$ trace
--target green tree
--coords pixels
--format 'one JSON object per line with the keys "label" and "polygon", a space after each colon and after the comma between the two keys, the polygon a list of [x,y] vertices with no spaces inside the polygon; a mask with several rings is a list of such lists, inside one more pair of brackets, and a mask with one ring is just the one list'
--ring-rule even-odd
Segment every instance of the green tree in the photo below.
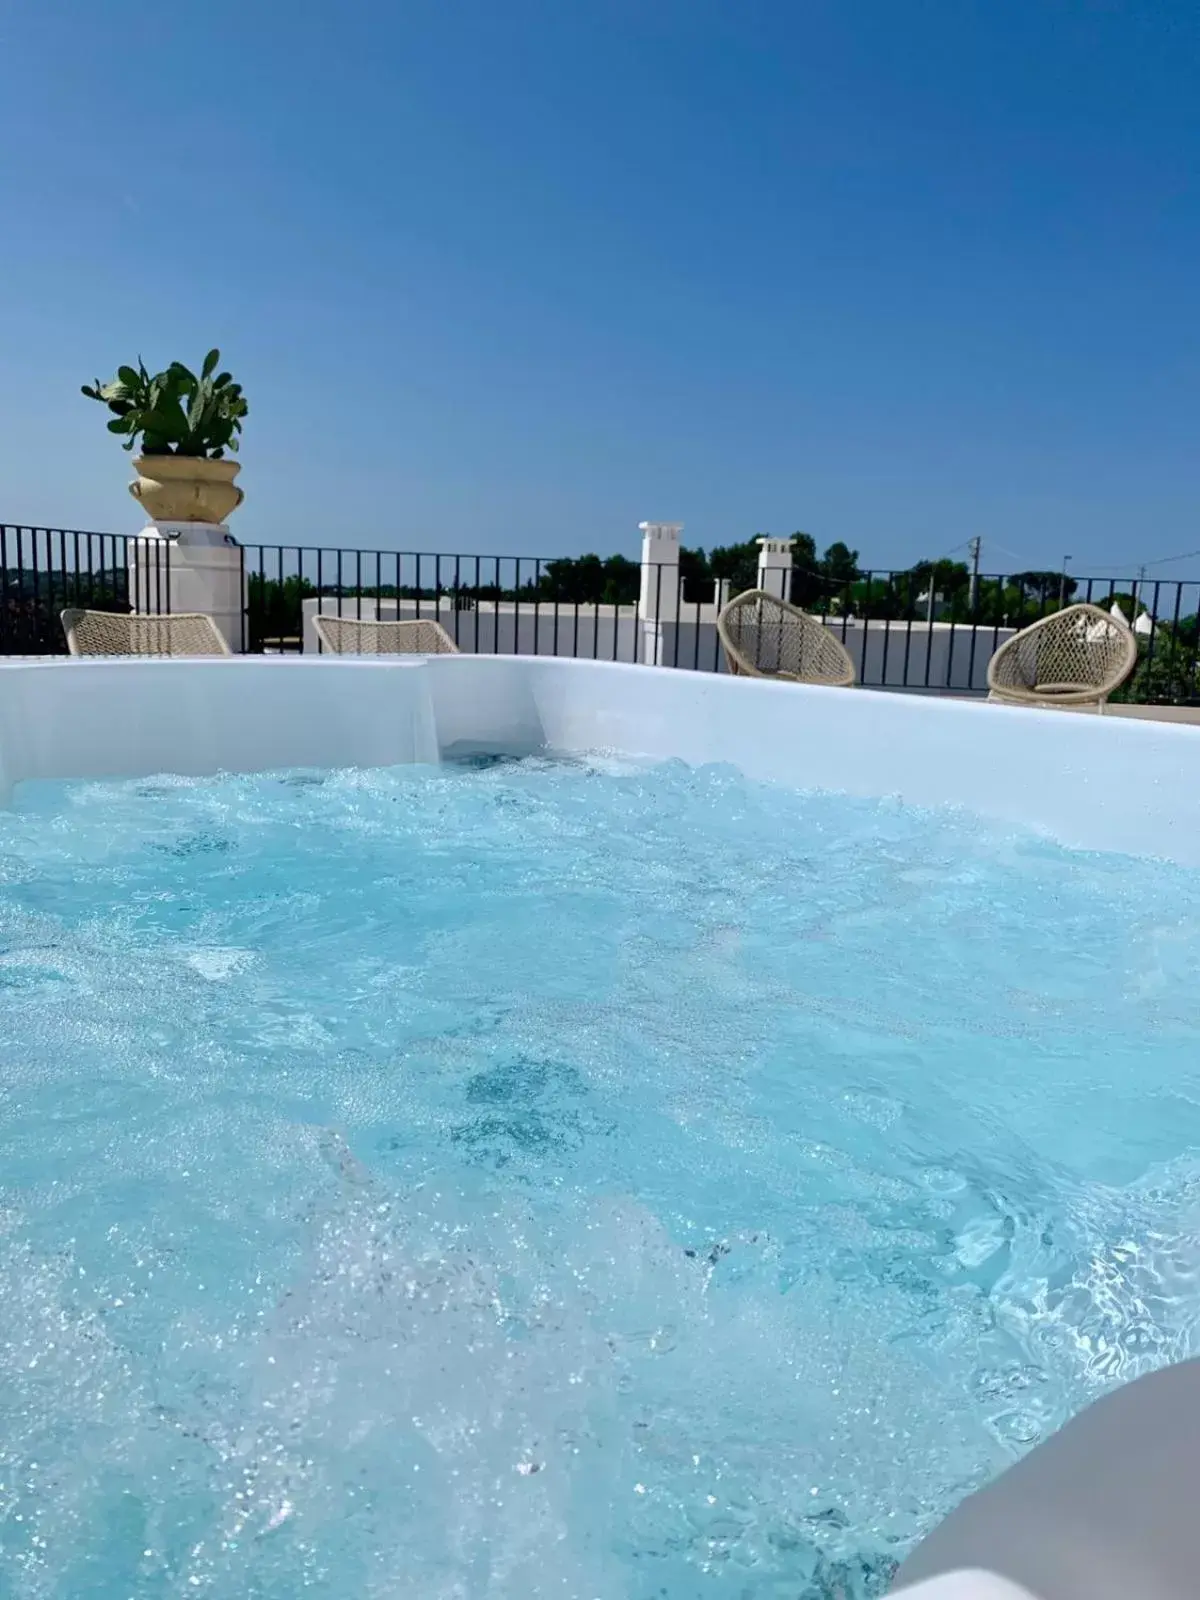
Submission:
{"label": "green tree", "polygon": [[618,605],[635,603],[639,593],[640,569],[638,564],[621,555],[603,558],[593,553],[576,558],[563,558],[548,562],[535,586],[536,598],[568,604],[601,604]]}
{"label": "green tree", "polygon": [[842,541],[836,541],[827,548],[821,561],[821,571],[831,585],[845,586],[853,583],[861,576],[858,564],[858,551],[849,549]]}
{"label": "green tree", "polygon": [[713,577],[710,561],[702,548],[693,549],[681,546],[680,555],[680,574],[681,598],[688,604],[703,604],[711,601]]}
{"label": "green tree", "polygon": [[247,647],[252,652],[261,651],[264,641],[277,639],[298,640],[302,636],[303,600],[317,594],[315,586],[306,578],[294,574],[281,580],[253,572],[247,576]]}
{"label": "green tree", "polygon": [[1026,595],[1044,603],[1057,602],[1064,597],[1069,602],[1078,589],[1078,581],[1070,576],[1065,577],[1061,571],[1039,570],[1030,570],[1010,575],[1008,582]]}
{"label": "green tree", "polygon": [[[1166,623],[1159,623],[1151,637],[1138,636],[1138,662],[1130,678],[1112,697],[1115,702],[1193,704],[1200,702],[1200,671],[1193,629],[1189,638],[1182,625],[1176,630]],[[1187,618],[1187,622],[1194,624],[1196,618]]]}
{"label": "green tree", "polygon": [[709,558],[711,577],[729,582],[731,596],[756,587],[757,581],[759,549],[755,538],[736,544],[714,548]]}
{"label": "green tree", "polygon": [[[792,595],[794,602],[811,610],[844,614],[854,608],[854,588],[861,576],[858,564],[858,553],[839,540],[827,547],[820,561],[813,560],[804,566],[797,562],[798,570],[793,580]],[[808,539],[809,546],[813,549],[813,541]]]}
{"label": "green tree", "polygon": [[1096,585],[1090,598],[1090,603],[1107,612],[1115,605],[1119,607],[1126,621],[1131,623],[1146,610],[1145,602],[1135,598],[1131,592],[1114,590],[1105,590]]}

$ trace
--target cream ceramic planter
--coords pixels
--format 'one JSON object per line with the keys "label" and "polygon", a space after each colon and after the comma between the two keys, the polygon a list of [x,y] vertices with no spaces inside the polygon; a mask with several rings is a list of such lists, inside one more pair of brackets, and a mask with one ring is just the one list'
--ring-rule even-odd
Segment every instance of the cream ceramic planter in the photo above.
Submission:
{"label": "cream ceramic planter", "polygon": [[241,468],[237,462],[176,455],[141,456],[134,464],[138,475],[128,488],[155,523],[190,522],[220,524],[243,502],[243,491],[232,482]]}

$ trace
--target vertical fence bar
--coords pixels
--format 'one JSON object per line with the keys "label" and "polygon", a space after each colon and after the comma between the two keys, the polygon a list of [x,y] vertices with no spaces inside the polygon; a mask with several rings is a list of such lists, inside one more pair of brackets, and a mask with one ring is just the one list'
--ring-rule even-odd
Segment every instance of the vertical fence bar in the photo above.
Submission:
{"label": "vertical fence bar", "polygon": [[844,597],[842,608],[844,620],[843,631],[844,644],[852,621],[858,630],[861,647],[858,659],[862,682],[874,684],[874,676],[868,672],[868,649],[872,611],[874,572],[869,570],[866,574],[865,588],[861,605],[857,604],[853,584],[848,578],[845,582]]}
{"label": "vertical fence bar", "polygon": [[971,611],[971,633],[967,669],[967,680],[966,687],[969,692],[974,689],[974,674],[977,644],[978,620],[978,585],[976,585]]}
{"label": "vertical fence bar", "polygon": [[987,667],[999,647],[999,633],[1002,628],[1007,629],[1011,624],[1008,602],[1011,579],[1005,574],[997,579],[997,597],[992,630],[992,639],[989,654],[989,662],[985,666],[985,688],[986,684]]}
{"label": "vertical fence bar", "polygon": [[[143,609],[142,592],[144,585],[144,556],[148,551],[148,546],[134,537],[126,536],[123,543],[127,601],[130,611],[137,613]],[[112,537],[113,565],[115,570],[117,558],[117,535]]]}
{"label": "vertical fence bar", "polygon": [[1200,666],[1200,586],[1197,586],[1197,608],[1193,618],[1193,645],[1186,686],[1188,700],[1192,703],[1197,697],[1197,671]]}
{"label": "vertical fence bar", "polygon": [[[868,682],[868,642],[871,592],[873,573],[869,570],[867,574],[866,594],[860,620],[861,624],[861,642],[860,669],[861,681],[865,686]],[[845,620],[853,605],[853,588],[847,584],[843,613]],[[843,620],[843,643],[844,645],[848,622]]]}
{"label": "vertical fence bar", "polygon": [[64,607],[70,603],[71,592],[68,580],[67,542],[65,530],[59,530],[59,557],[60,565],[58,598],[52,609],[50,641],[48,641],[51,649],[57,653],[58,637],[60,630],[58,626],[59,614]]}
{"label": "vertical fence bar", "polygon": [[893,606],[893,574],[887,573],[887,598],[883,601],[884,619],[884,629],[881,654],[880,685],[886,688],[887,684],[887,674],[890,640],[890,630]]}
{"label": "vertical fence bar", "polygon": [[[31,645],[35,647],[41,630],[39,626],[41,611],[41,589],[39,573],[37,528],[31,528],[31,571],[33,604],[32,615],[32,631],[32,638],[26,640],[27,647]],[[36,649],[27,648],[24,653],[36,653]]]}
{"label": "vertical fence bar", "polygon": [[909,669],[911,650],[914,599],[913,590],[916,576],[910,572],[908,576],[908,583],[906,613],[906,625],[903,672],[903,686],[907,688],[909,684]]}
{"label": "vertical fence bar", "polygon": [[5,655],[14,653],[12,648],[9,567],[9,529],[7,525],[0,525],[0,578],[4,587],[0,595],[0,648]]}
{"label": "vertical fence bar", "polygon": [[955,640],[956,621],[951,610],[949,637],[948,637],[944,688],[949,690],[952,683],[953,660]]}
{"label": "vertical fence bar", "polygon": [[[1147,692],[1152,692],[1153,678],[1152,672],[1157,640],[1157,620],[1161,580],[1154,580],[1152,608],[1150,612],[1151,620],[1151,630],[1148,640],[1145,661],[1145,679]],[[1136,585],[1133,592],[1133,615],[1130,625],[1135,627],[1138,620],[1137,608],[1142,599]],[[1135,631],[1135,641],[1138,636]]]}
{"label": "vertical fence bar", "polygon": [[1174,585],[1175,589],[1175,602],[1171,625],[1171,669],[1173,681],[1173,693],[1177,701],[1181,698],[1185,687],[1180,670],[1179,618],[1183,584],[1177,581]]}

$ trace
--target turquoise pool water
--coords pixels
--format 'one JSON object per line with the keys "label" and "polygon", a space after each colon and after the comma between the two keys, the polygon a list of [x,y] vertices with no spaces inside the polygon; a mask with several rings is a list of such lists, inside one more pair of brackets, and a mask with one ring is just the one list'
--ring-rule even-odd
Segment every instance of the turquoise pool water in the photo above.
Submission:
{"label": "turquoise pool water", "polygon": [[90,784],[31,791],[0,822],[0,1596],[348,1597],[785,1600],[876,1594],[911,1542],[963,1495],[1108,1385],[1197,1349],[1200,1174],[1200,876],[1157,864],[1069,853],[972,819],[753,786],[727,771],[532,762],[366,773]]}

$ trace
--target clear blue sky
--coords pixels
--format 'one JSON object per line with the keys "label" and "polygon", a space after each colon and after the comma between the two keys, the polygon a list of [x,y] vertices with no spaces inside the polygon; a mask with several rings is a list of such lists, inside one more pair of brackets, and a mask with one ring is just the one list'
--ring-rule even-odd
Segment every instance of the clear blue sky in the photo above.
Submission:
{"label": "clear blue sky", "polygon": [[1200,547],[1200,6],[1189,0],[427,0],[222,0],[144,10],[80,0],[31,0],[0,15],[0,518],[132,531],[140,520],[123,489],[128,461],[77,387],[140,352],[155,366],[220,345],[252,403],[242,455],[247,502],[233,524],[243,539],[533,554],[635,549],[640,518],[681,519],[691,544],[801,528],[852,544],[874,565],[903,564],[982,534],[986,566],[1055,565],[1070,551],[1080,572]]}

